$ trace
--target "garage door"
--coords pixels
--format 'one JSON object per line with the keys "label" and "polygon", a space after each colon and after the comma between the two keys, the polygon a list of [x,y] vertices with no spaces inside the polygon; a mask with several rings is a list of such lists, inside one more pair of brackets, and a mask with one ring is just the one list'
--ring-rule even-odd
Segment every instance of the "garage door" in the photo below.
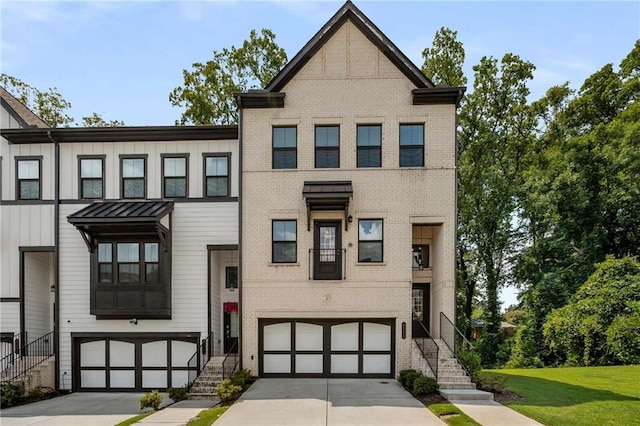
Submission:
{"label": "garage door", "polygon": [[259,324],[259,336],[260,356],[259,375],[263,377],[393,377],[395,361],[394,349],[395,345],[395,319],[337,320],[286,320],[260,319]]}
{"label": "garage door", "polygon": [[74,391],[102,391],[106,390],[121,391],[135,391],[157,389],[161,390],[171,387],[184,386],[188,381],[189,368],[186,364],[197,349],[198,337],[184,336],[167,336],[157,337],[134,335],[117,335],[107,337],[103,336],[74,337],[74,376]]}

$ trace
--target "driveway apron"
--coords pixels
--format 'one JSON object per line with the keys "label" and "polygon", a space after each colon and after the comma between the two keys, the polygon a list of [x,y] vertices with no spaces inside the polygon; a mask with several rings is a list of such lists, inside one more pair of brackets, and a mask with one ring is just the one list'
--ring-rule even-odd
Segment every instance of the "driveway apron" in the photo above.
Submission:
{"label": "driveway apron", "polygon": [[271,426],[280,425],[313,426],[364,425],[376,426],[415,425],[425,426],[445,424],[402,388],[397,381],[390,379],[260,379],[233,405],[216,422],[216,426]]}

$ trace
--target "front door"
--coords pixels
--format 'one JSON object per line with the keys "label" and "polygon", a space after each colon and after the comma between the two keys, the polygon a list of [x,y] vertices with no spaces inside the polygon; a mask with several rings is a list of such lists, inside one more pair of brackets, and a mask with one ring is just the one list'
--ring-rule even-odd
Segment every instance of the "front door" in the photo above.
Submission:
{"label": "front door", "polygon": [[414,284],[412,291],[412,316],[413,320],[412,325],[412,338],[421,337],[427,337],[430,324],[429,320],[430,318],[430,284]]}
{"label": "front door", "polygon": [[341,222],[316,222],[314,232],[314,254],[313,259],[314,269],[314,280],[338,280],[342,279],[342,255]]}
{"label": "front door", "polygon": [[238,335],[239,324],[237,311],[233,311],[228,313],[224,312],[223,322],[224,330],[224,341],[223,343],[224,347],[223,349],[225,354],[232,352],[233,353],[237,353],[238,349],[237,347]]}

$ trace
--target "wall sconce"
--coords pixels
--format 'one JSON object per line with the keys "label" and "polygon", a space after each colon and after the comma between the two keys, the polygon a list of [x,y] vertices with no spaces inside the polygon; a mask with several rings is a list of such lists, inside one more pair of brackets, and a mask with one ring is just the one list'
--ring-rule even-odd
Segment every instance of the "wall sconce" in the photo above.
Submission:
{"label": "wall sconce", "polygon": [[353,216],[351,215],[349,215],[348,218],[347,217],[349,223],[352,223],[353,221]]}
{"label": "wall sconce", "polygon": [[407,326],[406,322],[402,322],[401,326],[402,328],[402,339],[406,339],[407,330]]}
{"label": "wall sconce", "polygon": [[136,318],[131,318],[133,319],[129,320],[129,323],[132,325],[137,325],[138,321]]}
{"label": "wall sconce", "polygon": [[50,287],[50,291],[51,293],[55,293],[56,292],[56,288],[55,285],[51,285]]}

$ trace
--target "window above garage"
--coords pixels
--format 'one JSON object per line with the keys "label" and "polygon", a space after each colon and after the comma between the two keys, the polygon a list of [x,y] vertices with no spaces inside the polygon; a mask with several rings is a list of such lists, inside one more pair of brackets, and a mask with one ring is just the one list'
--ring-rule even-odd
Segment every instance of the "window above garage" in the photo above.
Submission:
{"label": "window above garage", "polygon": [[136,202],[118,201],[116,202],[96,202],[69,216],[67,220],[78,229],[90,252],[90,313],[100,319],[129,318],[145,318],[166,319],[171,317],[171,235],[170,222],[173,202]]}

